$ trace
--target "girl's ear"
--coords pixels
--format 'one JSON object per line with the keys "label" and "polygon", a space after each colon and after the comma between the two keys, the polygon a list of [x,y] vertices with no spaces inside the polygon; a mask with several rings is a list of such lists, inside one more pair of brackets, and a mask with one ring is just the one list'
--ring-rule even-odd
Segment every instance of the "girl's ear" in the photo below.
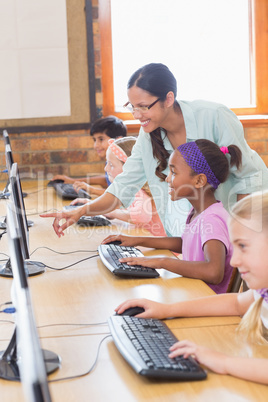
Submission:
{"label": "girl's ear", "polygon": [[175,100],[174,93],[171,91],[169,91],[166,96],[166,103],[167,107],[169,107],[173,105]]}
{"label": "girl's ear", "polygon": [[201,174],[196,175],[196,181],[195,186],[196,188],[200,188],[204,187],[207,183],[207,178],[205,174],[201,173]]}

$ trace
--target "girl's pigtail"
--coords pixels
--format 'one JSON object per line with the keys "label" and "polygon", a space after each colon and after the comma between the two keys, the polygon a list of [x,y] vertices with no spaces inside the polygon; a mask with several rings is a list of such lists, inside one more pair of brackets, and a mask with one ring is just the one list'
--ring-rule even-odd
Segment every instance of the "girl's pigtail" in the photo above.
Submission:
{"label": "girl's pigtail", "polygon": [[229,144],[228,149],[230,156],[230,166],[234,166],[235,165],[237,169],[239,169],[242,163],[242,153],[240,149],[235,145],[230,145]]}
{"label": "girl's pigtail", "polygon": [[263,301],[263,297],[261,297],[253,303],[243,317],[239,325],[238,330],[243,332],[248,340],[252,342],[262,344],[267,343],[268,339],[267,337],[268,333],[267,329],[264,326],[261,319],[261,309]]}

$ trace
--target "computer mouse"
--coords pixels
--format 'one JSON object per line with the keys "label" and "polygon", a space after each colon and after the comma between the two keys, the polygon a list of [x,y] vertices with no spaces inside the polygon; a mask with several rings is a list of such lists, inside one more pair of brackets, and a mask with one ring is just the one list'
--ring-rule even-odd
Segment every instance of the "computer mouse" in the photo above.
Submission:
{"label": "computer mouse", "polygon": [[137,316],[135,315],[140,314],[144,312],[145,311],[144,308],[136,306],[135,307],[131,307],[127,309],[124,311],[122,312],[124,313],[118,314],[116,312],[116,315],[125,316]]}
{"label": "computer mouse", "polygon": [[65,181],[61,179],[55,179],[57,180],[52,180],[48,182],[47,186],[49,187],[53,187],[53,186],[58,183],[62,183]]}

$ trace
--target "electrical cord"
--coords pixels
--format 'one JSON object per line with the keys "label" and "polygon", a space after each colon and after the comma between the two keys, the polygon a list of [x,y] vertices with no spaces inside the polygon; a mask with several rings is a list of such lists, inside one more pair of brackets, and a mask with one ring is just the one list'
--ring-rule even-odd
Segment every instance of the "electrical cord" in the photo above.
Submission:
{"label": "electrical cord", "polygon": [[[3,235],[7,233],[7,232],[4,228],[4,230],[0,235],[0,240],[1,240]],[[6,254],[2,253],[0,254],[4,254],[4,255]]]}
{"label": "electrical cord", "polygon": [[52,380],[48,380],[49,383],[53,382],[57,382],[67,380],[75,379],[83,377],[89,374],[93,371],[96,366],[99,356],[100,349],[103,342],[108,338],[112,336],[111,334],[107,335],[100,341],[100,342],[98,346],[97,351],[96,357],[91,367],[84,373],[72,376],[66,377],[61,378]]}
{"label": "electrical cord", "polygon": [[46,210],[39,212],[29,213],[31,214],[27,213],[27,217],[29,216],[38,215],[50,212],[60,212],[60,210],[52,208],[48,210]]}
{"label": "electrical cord", "polygon": [[74,263],[67,266],[61,268],[57,268],[49,266],[46,264],[45,266],[50,269],[54,270],[59,271],[69,268],[84,261],[88,260],[92,258],[97,257],[100,255],[98,254],[91,256],[78,261]]}
{"label": "electrical cord", "polygon": [[32,251],[30,255],[34,254],[37,250],[42,249],[46,249],[55,253],[63,255],[70,254],[72,254],[82,252],[97,252],[97,250],[78,250],[67,252],[61,252],[57,251],[45,246],[39,246],[41,247],[37,247],[34,251]]}
{"label": "electrical cord", "polygon": [[64,323],[48,324],[36,327],[39,329],[47,327],[58,326],[93,326],[104,325],[108,325],[107,321],[103,322],[97,323]]}

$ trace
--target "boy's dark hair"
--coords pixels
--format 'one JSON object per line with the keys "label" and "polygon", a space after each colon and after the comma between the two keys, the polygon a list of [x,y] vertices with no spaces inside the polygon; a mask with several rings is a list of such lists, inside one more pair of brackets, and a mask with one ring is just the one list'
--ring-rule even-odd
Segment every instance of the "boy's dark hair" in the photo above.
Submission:
{"label": "boy's dark hair", "polygon": [[94,122],[91,127],[90,131],[90,135],[92,136],[96,133],[104,133],[111,138],[124,137],[126,137],[127,133],[127,129],[123,121],[115,116],[108,116],[99,119]]}

